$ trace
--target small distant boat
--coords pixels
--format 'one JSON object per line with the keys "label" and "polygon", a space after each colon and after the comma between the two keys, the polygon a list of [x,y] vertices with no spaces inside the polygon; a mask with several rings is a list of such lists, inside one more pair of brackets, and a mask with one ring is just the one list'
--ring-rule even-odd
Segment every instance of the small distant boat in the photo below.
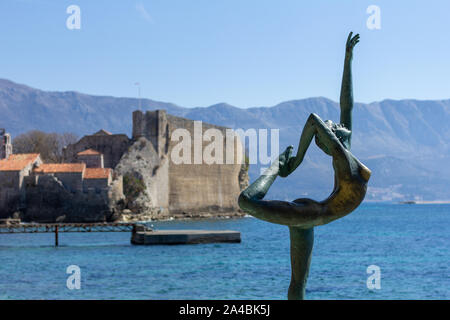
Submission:
{"label": "small distant boat", "polygon": [[398,203],[402,204],[417,204],[417,202],[415,201],[402,201]]}

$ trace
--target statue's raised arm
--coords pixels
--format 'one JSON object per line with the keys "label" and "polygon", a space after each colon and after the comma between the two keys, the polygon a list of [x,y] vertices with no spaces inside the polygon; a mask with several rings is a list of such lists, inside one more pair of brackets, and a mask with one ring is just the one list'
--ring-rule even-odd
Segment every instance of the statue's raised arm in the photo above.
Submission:
{"label": "statue's raised arm", "polygon": [[351,66],[353,55],[353,49],[359,41],[360,36],[358,34],[353,37],[351,31],[346,41],[345,55],[344,68],[342,82],[341,87],[340,102],[341,114],[340,119],[340,123],[345,126],[348,130],[352,131],[352,111],[354,102],[353,100],[352,73]]}

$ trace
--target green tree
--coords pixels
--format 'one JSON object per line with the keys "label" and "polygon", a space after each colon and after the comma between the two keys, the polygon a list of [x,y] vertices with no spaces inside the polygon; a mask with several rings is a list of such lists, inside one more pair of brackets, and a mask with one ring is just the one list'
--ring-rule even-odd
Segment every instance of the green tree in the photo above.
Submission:
{"label": "green tree", "polygon": [[128,173],[123,176],[123,189],[125,197],[126,197],[127,201],[132,201],[136,199],[146,188],[142,178],[139,174],[138,176]]}

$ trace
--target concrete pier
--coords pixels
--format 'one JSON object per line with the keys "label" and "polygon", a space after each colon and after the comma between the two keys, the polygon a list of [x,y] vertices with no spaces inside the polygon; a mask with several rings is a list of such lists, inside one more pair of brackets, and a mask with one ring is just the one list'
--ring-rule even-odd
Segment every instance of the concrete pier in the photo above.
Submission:
{"label": "concrete pier", "polygon": [[241,232],[225,230],[159,230],[157,231],[139,231],[132,234],[131,243],[138,245],[163,245],[168,244],[172,245],[179,244],[188,244],[211,243],[223,242],[240,243],[241,241]]}

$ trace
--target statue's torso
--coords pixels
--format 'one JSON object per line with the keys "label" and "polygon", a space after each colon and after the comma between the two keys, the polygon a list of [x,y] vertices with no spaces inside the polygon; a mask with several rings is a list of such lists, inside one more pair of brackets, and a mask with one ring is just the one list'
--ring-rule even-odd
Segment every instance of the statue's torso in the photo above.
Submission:
{"label": "statue's torso", "polygon": [[346,150],[342,156],[346,158],[345,161],[341,161],[345,159],[333,158],[333,165],[335,173],[335,185],[332,194],[325,200],[320,203],[325,207],[325,216],[329,216],[329,219],[325,219],[325,224],[344,216],[350,213],[360,205],[364,198],[367,190],[367,184],[370,178],[371,171],[355,157],[353,155],[350,151]]}

